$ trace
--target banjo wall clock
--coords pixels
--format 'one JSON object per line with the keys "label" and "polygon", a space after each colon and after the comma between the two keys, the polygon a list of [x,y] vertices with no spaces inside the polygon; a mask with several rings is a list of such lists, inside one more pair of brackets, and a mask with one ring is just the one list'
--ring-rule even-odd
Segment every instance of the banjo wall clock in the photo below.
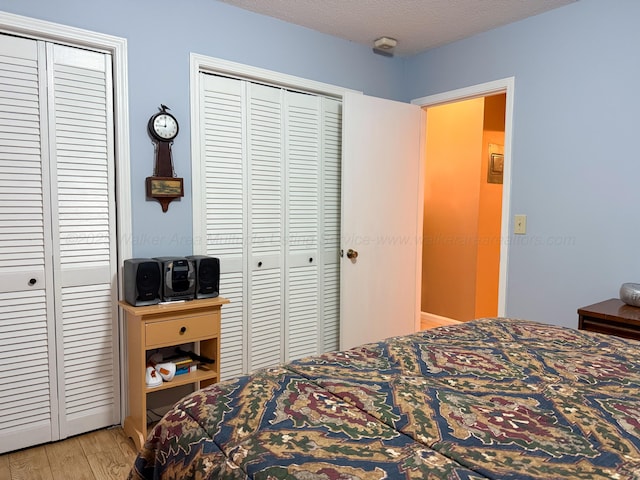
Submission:
{"label": "banjo wall clock", "polygon": [[146,193],[147,197],[156,199],[161,204],[163,212],[167,212],[170,201],[184,196],[183,179],[175,176],[175,172],[173,167],[171,146],[179,131],[179,126],[176,118],[168,112],[169,108],[165,105],[161,105],[158,113],[151,116],[148,123],[148,131],[155,145],[155,163],[153,176],[146,178]]}

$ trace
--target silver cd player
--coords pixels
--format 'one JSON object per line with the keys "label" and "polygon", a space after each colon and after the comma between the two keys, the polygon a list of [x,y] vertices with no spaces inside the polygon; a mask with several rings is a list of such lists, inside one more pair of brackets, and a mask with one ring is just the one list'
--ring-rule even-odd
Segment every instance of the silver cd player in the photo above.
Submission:
{"label": "silver cd player", "polygon": [[161,263],[163,280],[162,285],[162,297],[163,301],[187,300],[194,299],[196,283],[195,266],[193,261],[184,257],[158,257],[154,258]]}

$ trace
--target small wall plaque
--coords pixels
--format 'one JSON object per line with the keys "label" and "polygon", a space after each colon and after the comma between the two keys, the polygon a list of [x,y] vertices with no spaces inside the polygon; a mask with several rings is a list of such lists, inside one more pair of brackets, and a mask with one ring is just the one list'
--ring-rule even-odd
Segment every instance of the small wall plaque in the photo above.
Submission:
{"label": "small wall plaque", "polygon": [[489,144],[489,156],[487,176],[487,183],[503,184],[504,162],[503,147],[499,145]]}

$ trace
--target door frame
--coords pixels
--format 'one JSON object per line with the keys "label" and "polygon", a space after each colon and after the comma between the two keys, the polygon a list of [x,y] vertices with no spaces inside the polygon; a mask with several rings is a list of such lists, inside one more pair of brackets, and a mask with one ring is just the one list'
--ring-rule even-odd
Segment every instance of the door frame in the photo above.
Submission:
{"label": "door frame", "polygon": [[501,240],[499,268],[498,307],[498,316],[506,316],[506,296],[508,269],[508,262],[511,186],[512,146],[513,113],[515,81],[515,77],[508,77],[502,79],[418,98],[411,101],[412,104],[425,108],[460,101],[502,93],[506,93],[504,156],[503,187],[502,197]]}

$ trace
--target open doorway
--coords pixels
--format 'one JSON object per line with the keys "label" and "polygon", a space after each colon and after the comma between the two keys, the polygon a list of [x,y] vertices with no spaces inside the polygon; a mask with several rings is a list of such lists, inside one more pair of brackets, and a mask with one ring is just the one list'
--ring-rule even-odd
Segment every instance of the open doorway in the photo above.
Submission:
{"label": "open doorway", "polygon": [[421,305],[422,316],[433,322],[448,319],[463,321],[486,316],[496,316],[498,312],[504,157],[506,93],[488,95],[425,108],[427,114],[422,266]]}
{"label": "open doorway", "polygon": [[[504,316],[506,311],[507,267],[509,243],[503,239],[509,239],[510,217],[511,179],[511,149],[514,103],[515,76],[453,90],[415,99],[410,103],[422,107],[427,113],[430,108],[442,105],[455,103],[467,100],[492,97],[503,93],[504,102],[503,163],[503,176],[501,204],[499,243],[499,264],[497,302],[497,316]],[[457,321],[447,317],[448,313],[425,312],[421,316],[423,326],[428,321],[432,327]],[[458,294],[457,299],[462,298],[462,293],[455,282],[448,288]],[[418,278],[418,286],[420,294],[417,299],[417,303],[421,305],[421,278]],[[472,294],[463,294],[475,300],[475,288]],[[422,271],[430,267],[421,263]],[[439,241],[448,241],[441,236]],[[482,157],[487,158],[487,153],[483,153]],[[424,192],[426,197],[428,193],[426,187]],[[426,158],[426,147],[423,151]],[[424,253],[420,247],[420,255]]]}

